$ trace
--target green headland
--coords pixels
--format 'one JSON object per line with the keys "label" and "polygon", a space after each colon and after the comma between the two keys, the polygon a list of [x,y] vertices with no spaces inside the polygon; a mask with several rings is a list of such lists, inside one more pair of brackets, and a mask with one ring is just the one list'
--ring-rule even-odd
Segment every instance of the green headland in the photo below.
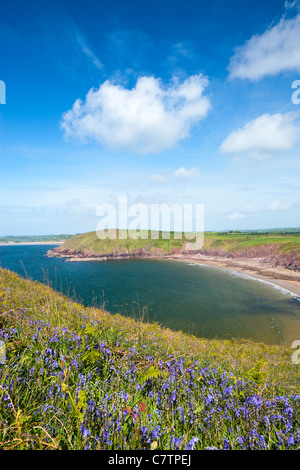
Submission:
{"label": "green headland", "polygon": [[191,233],[187,238],[171,231],[168,238],[161,232],[155,232],[155,238],[150,231],[141,231],[141,238],[134,239],[132,235],[126,231],[111,231],[106,238],[102,231],[100,239],[96,232],[89,232],[77,235],[67,240],[59,246],[50,251],[49,255],[68,257],[74,259],[112,258],[143,257],[158,257],[182,255],[189,256],[197,254],[212,255],[221,257],[240,258],[262,258],[266,261],[278,266],[283,266],[295,270],[300,270],[300,232],[290,229],[285,231],[255,232],[205,232],[203,246],[199,249],[190,251],[186,249],[187,245],[191,240]]}

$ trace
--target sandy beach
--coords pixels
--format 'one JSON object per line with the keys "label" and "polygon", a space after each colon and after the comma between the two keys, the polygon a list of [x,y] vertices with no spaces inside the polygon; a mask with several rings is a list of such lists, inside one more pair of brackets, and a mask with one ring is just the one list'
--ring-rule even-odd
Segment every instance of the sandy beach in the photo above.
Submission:
{"label": "sandy beach", "polygon": [[70,254],[68,255],[49,252],[47,256],[61,257],[65,258],[67,262],[75,262],[94,261],[99,262],[130,259],[154,259],[161,260],[165,259],[191,263],[197,263],[237,272],[272,284],[287,290],[295,295],[300,297],[300,272],[282,267],[276,267],[263,261],[261,258],[229,258],[205,255],[203,254],[196,254],[189,256],[185,254],[180,254],[165,256],[160,255],[154,256],[123,256],[125,255],[95,257]]}
{"label": "sandy beach", "polygon": [[222,269],[239,272],[257,279],[276,285],[289,291],[298,296],[300,296],[300,272],[291,270],[262,263],[260,259],[232,259],[217,257],[212,257],[205,255],[199,255],[201,254],[188,257],[183,255],[174,257],[177,261],[181,261],[190,263],[193,262],[210,266],[213,266]]}

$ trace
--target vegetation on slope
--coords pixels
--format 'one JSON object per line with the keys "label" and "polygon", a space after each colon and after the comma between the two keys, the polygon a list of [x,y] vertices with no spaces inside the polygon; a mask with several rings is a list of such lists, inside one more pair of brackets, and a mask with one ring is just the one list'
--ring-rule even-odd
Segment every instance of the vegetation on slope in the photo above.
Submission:
{"label": "vegetation on slope", "polygon": [[0,366],[0,449],[207,449],[300,449],[299,400],[299,366],[291,362],[292,350],[282,346],[268,346],[244,340],[221,341],[200,339],[143,322],[141,317],[139,321],[91,308],[86,308],[53,291],[47,286],[24,279],[4,269],[0,269],[0,338],[6,345],[6,363]]}
{"label": "vegetation on slope", "polygon": [[[127,231],[121,231],[121,236],[116,230],[116,238],[111,238],[99,239],[96,232],[90,232],[78,235],[66,241],[60,246],[49,251],[48,255],[84,258],[149,257],[156,257],[183,254],[196,254],[191,251],[186,251],[186,238],[177,239],[174,232],[170,232],[170,239],[162,238],[162,233],[157,231],[157,238],[151,238],[151,231],[143,231],[143,238],[133,239],[126,235]],[[197,250],[196,253],[217,256],[238,258],[239,257],[263,259],[275,266],[281,266],[300,271],[300,233],[251,233],[234,231],[229,233],[205,232],[204,245],[201,250]]]}
{"label": "vegetation on slope", "polygon": [[[95,254],[103,255],[123,250],[129,252],[149,247],[149,253],[156,248],[165,253],[169,253],[178,250],[183,250],[186,239],[176,239],[173,232],[170,233],[170,239],[162,238],[162,233],[157,231],[159,238],[152,240],[150,231],[143,231],[148,237],[147,239],[141,238],[133,239],[129,236],[125,238],[124,231],[120,231],[123,233],[122,238],[119,235],[119,231],[116,231],[116,238],[99,239],[96,232],[89,232],[77,235],[66,241],[57,251],[68,250],[81,253],[90,251]],[[278,235],[261,233],[253,234],[230,232],[232,233],[206,232],[205,234],[203,250],[218,248],[228,252],[241,251],[247,248],[268,245],[278,245],[280,251],[284,253],[292,251],[300,251],[300,234],[282,234]]]}
{"label": "vegetation on slope", "polygon": [[111,231],[109,237],[102,239],[98,238],[96,231],[77,235],[52,251],[58,254],[81,254],[86,257],[93,256],[99,256],[112,255],[117,256],[122,254],[151,255],[169,254],[177,252],[178,254],[184,247],[186,239],[176,239],[173,232],[170,233],[170,239],[161,238],[161,232],[155,232],[156,236],[160,238],[151,238],[151,231],[142,231],[141,238],[134,239],[133,234],[124,230],[116,230],[115,236]]}
{"label": "vegetation on slope", "polygon": [[260,247],[267,245],[274,245],[278,246],[278,252],[287,253],[294,251],[300,252],[300,234],[280,233],[276,234],[272,233],[248,233],[228,232],[230,233],[207,232],[205,235],[205,242],[204,249],[219,248],[230,253],[242,251],[247,248]]}

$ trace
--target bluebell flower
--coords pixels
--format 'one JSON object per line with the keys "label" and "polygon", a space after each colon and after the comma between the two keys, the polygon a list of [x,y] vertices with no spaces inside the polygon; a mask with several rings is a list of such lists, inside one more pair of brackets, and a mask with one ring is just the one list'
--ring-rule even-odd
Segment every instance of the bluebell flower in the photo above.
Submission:
{"label": "bluebell flower", "polygon": [[183,440],[185,436],[180,437],[182,438],[174,437],[172,436],[170,440],[171,442],[171,448],[175,450],[179,450]]}
{"label": "bluebell flower", "polygon": [[261,407],[263,403],[263,402],[262,398],[256,395],[251,395],[253,396],[247,397],[246,401],[246,405],[253,405],[257,408]]}
{"label": "bluebell flower", "polygon": [[180,415],[182,421],[185,421],[185,414],[183,408],[180,406],[178,406],[177,410],[179,411]]}
{"label": "bluebell flower", "polygon": [[195,445],[199,440],[199,438],[197,437],[193,437],[188,443],[185,448],[187,450],[193,450],[195,446]]}
{"label": "bluebell flower", "polygon": [[159,439],[161,426],[159,425],[157,425],[157,427],[151,431],[151,439],[153,440],[157,440]]}
{"label": "bluebell flower", "polygon": [[171,396],[171,400],[170,398],[172,405],[176,399],[176,390],[174,390]]}
{"label": "bluebell flower", "polygon": [[223,440],[224,444],[224,447],[223,445],[224,450],[228,450],[230,449],[230,445],[228,440],[224,438]]}
{"label": "bluebell flower", "polygon": [[84,438],[87,438],[90,434],[90,430],[83,424],[80,425],[80,430],[83,435]]}
{"label": "bluebell flower", "polygon": [[130,395],[123,391],[121,396],[126,403],[130,397]]}
{"label": "bluebell flower", "polygon": [[224,396],[230,396],[232,394],[233,390],[233,386],[231,385],[229,386],[224,388],[223,393]]}
{"label": "bluebell flower", "polygon": [[207,404],[207,405],[214,402],[214,395],[211,393],[209,394],[205,397],[205,404]]}

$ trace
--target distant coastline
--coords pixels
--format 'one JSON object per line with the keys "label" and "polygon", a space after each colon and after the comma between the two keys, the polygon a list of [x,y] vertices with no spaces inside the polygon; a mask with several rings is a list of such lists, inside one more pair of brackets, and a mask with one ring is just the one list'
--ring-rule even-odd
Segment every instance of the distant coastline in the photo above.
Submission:
{"label": "distant coastline", "polygon": [[283,233],[237,233],[233,232],[225,233],[206,232],[203,249],[195,251],[188,250],[183,239],[177,239],[172,231],[168,240],[164,239],[158,231],[157,238],[151,238],[151,233],[139,240],[128,236],[127,232],[119,231],[113,240],[109,237],[100,238],[96,232],[89,232],[77,235],[60,245],[47,251],[47,256],[63,258],[68,262],[93,261],[105,261],[137,259],[158,260],[172,260],[207,265],[229,270],[234,273],[255,278],[286,290],[296,296],[300,296],[300,234]]}
{"label": "distant coastline", "polygon": [[65,242],[63,241],[38,241],[34,242],[0,242],[0,246],[8,246],[25,245],[60,245]]}

